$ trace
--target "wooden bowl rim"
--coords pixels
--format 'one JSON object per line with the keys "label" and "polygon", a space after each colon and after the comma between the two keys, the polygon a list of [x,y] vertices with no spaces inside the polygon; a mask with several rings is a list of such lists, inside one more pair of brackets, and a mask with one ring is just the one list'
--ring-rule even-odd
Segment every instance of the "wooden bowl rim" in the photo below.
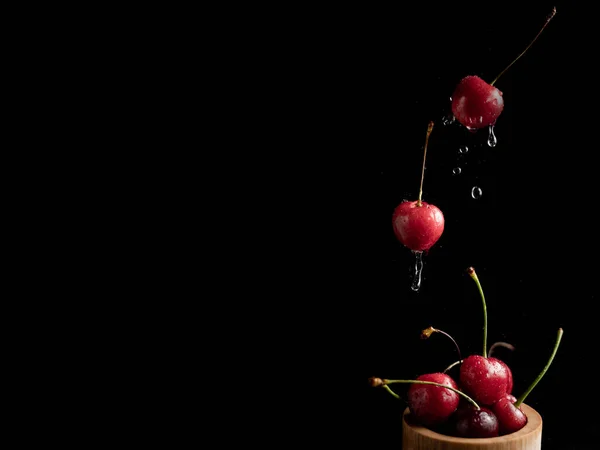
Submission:
{"label": "wooden bowl rim", "polygon": [[524,403],[521,406],[528,419],[527,424],[521,430],[507,435],[490,438],[464,438],[445,435],[431,430],[423,426],[410,424],[406,420],[406,416],[410,414],[408,406],[403,413],[403,420],[404,426],[410,428],[412,432],[425,436],[431,439],[442,441],[455,443],[470,444],[475,445],[485,443],[489,444],[496,443],[513,441],[518,440],[532,433],[539,431],[542,426],[542,417],[536,410]]}

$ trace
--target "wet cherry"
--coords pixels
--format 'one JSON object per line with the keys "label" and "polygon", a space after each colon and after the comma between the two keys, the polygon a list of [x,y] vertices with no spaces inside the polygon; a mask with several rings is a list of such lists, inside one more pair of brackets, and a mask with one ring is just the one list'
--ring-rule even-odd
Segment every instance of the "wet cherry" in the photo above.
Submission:
{"label": "wet cherry", "polygon": [[504,102],[501,91],[492,85],[486,82],[478,76],[472,75],[463,78],[456,87],[452,97],[451,109],[454,116],[459,122],[469,129],[477,129],[489,126],[495,124],[504,107]]}
{"label": "wet cherry", "polygon": [[506,364],[496,358],[477,355],[471,355],[463,360],[460,369],[460,382],[462,389],[475,399],[475,401],[483,405],[491,405],[509,393],[509,388],[512,388],[512,376],[511,371]]}
{"label": "wet cherry", "polygon": [[495,414],[489,408],[483,407],[478,409],[468,406],[457,410],[455,417],[455,431],[458,437],[479,438],[487,438],[499,436],[499,422]]}
{"label": "wet cherry", "polygon": [[423,201],[415,201],[404,201],[397,206],[393,213],[393,228],[396,238],[405,246],[411,250],[416,251],[427,251],[438,241],[444,231],[445,219],[441,210],[436,206]]}
{"label": "wet cherry", "polygon": [[438,207],[432,204],[422,201],[422,190],[424,175],[426,154],[429,137],[433,128],[433,122],[430,122],[428,126],[425,145],[421,179],[421,185],[418,199],[413,201],[406,200],[400,203],[395,209],[392,216],[393,230],[396,237],[404,246],[413,251],[418,252],[429,250],[440,238],[444,230],[445,220],[443,213]]}
{"label": "wet cherry", "polygon": [[507,396],[497,401],[493,406],[493,411],[497,418],[500,425],[500,433],[504,435],[512,433],[517,431],[524,427],[527,423],[527,417],[520,406],[515,406],[515,402],[511,401]]}
{"label": "wet cherry", "polygon": [[556,7],[547,18],[543,26],[535,37],[522,53],[505,68],[492,82],[488,83],[476,75],[470,75],[465,77],[459,82],[454,91],[451,98],[451,109],[454,116],[460,123],[470,130],[475,130],[494,125],[504,108],[504,101],[502,92],[494,86],[495,83],[505,71],[513,65],[529,48],[538,37],[556,13]]}
{"label": "wet cherry", "polygon": [[[459,403],[460,397],[456,392],[433,385],[412,384],[408,390],[407,396],[408,400],[408,405],[411,412],[420,423],[429,426],[435,425],[446,421],[457,408]],[[459,389],[456,383],[448,374],[439,373],[423,374],[416,379],[420,381],[429,381]]]}

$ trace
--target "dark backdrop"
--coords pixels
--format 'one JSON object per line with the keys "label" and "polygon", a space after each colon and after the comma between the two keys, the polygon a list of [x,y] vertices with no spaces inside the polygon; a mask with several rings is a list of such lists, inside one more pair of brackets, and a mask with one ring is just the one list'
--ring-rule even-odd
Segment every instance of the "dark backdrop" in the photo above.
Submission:
{"label": "dark backdrop", "polygon": [[[328,412],[331,425],[352,441],[364,440],[364,448],[399,448],[403,405],[383,391],[367,387],[367,377],[413,378],[424,372],[440,371],[458,358],[452,343],[439,334],[423,342],[419,333],[430,324],[452,334],[465,355],[482,351],[482,307],[476,286],[464,270],[473,265],[482,283],[488,306],[488,345],[501,340],[515,345],[515,352],[498,352],[512,367],[517,396],[537,376],[549,357],[559,326],[564,328],[563,341],[552,367],[526,401],[540,412],[544,420],[544,450],[586,448],[590,434],[573,437],[572,428],[580,424],[587,433],[593,424],[579,409],[585,405],[586,363],[595,353],[591,345],[596,320],[591,309],[596,301],[596,171],[593,160],[597,144],[595,73],[588,70],[594,49],[589,39],[590,13],[572,8],[567,1],[512,4],[449,2],[417,4],[410,7],[345,9],[324,14],[318,35],[304,29],[312,50],[298,67],[296,91],[302,105],[311,103],[300,115],[302,147],[294,157],[312,167],[300,189],[310,197],[309,205],[294,205],[295,217],[302,217],[319,240],[304,262],[299,262],[305,280],[314,280],[301,304],[310,306],[310,327],[301,329],[320,351],[309,355],[328,398],[340,401]],[[495,83],[504,95],[505,108],[495,127],[497,146],[487,146],[487,129],[471,134],[456,123],[444,125],[443,120],[450,112],[450,95],[461,78],[472,73],[490,81],[522,51],[538,32],[554,5],[558,12],[534,45]],[[422,286],[418,293],[410,289],[415,256],[395,239],[390,221],[394,207],[404,199],[418,198],[425,133],[429,120],[435,123],[428,150],[422,200],[438,205],[447,219],[443,236],[424,258]],[[472,187],[480,187],[483,195],[476,199],[471,196]]]}

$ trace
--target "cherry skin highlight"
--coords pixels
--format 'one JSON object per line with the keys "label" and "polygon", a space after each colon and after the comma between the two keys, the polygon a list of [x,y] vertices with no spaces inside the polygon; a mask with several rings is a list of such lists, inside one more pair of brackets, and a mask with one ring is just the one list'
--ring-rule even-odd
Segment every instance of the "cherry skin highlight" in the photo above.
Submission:
{"label": "cherry skin highlight", "polygon": [[[435,385],[413,384],[409,388],[407,394],[407,401],[409,409],[417,421],[423,425],[431,427],[446,422],[451,415],[455,412],[459,404],[460,396],[456,392]],[[439,373],[431,373],[419,376],[416,380],[434,382],[458,389],[457,383],[447,374]]]}
{"label": "cherry skin highlight", "polygon": [[439,240],[444,230],[445,224],[445,219],[441,210],[435,205],[422,201],[420,205],[418,200],[414,201],[404,201],[397,206],[393,213],[393,228],[396,238],[406,247],[413,251],[427,251]]}
{"label": "cherry skin highlight", "polygon": [[496,416],[491,409],[484,407],[477,409],[469,406],[458,410],[455,416],[455,431],[457,436],[471,438],[487,438],[499,436],[499,422]]}
{"label": "cherry skin highlight", "polygon": [[514,401],[508,397],[504,397],[499,400],[492,406],[492,410],[498,419],[500,434],[503,435],[509,434],[517,431],[523,428],[527,423],[527,417],[520,407],[515,406]]}
{"label": "cherry skin highlight", "polygon": [[460,373],[459,377],[462,390],[473,398],[478,404],[487,406],[492,405],[507,394],[509,387],[512,389],[512,373],[506,364],[499,360],[493,357],[484,357],[480,355],[471,355],[463,360],[460,369]]}
{"label": "cherry skin highlight", "polygon": [[494,125],[502,112],[504,107],[504,101],[502,92],[479,77],[474,75],[470,75],[463,78],[456,87],[452,96],[451,109],[454,116],[459,122],[470,130],[474,130]]}

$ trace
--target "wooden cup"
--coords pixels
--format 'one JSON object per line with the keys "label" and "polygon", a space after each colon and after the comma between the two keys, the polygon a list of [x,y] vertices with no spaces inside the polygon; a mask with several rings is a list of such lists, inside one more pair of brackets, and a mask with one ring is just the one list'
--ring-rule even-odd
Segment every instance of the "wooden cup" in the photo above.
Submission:
{"label": "wooden cup", "polygon": [[517,432],[508,435],[491,438],[463,438],[444,435],[430,430],[424,427],[410,423],[410,410],[406,408],[403,415],[403,427],[402,450],[529,450],[541,450],[542,424],[542,419],[539,413],[524,403],[520,405],[528,420],[526,426]]}

